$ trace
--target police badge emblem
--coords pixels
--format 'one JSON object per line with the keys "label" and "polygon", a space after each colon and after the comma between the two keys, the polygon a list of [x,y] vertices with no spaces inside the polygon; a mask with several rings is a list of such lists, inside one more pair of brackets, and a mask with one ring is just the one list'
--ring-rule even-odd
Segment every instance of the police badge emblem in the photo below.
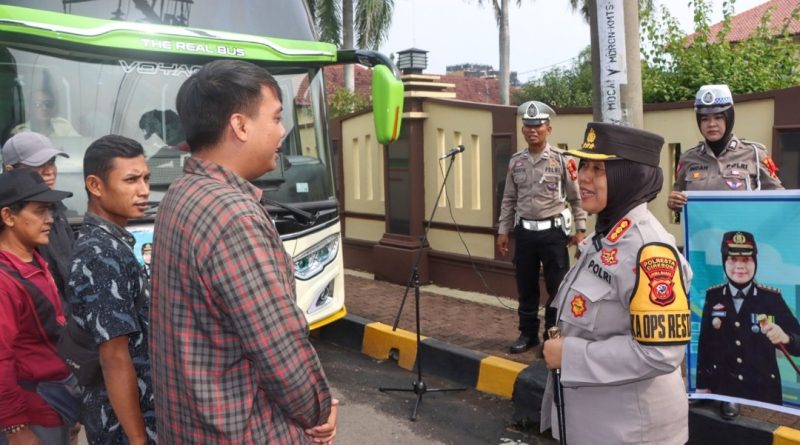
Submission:
{"label": "police badge emblem", "polygon": [[706,105],[711,105],[714,103],[715,97],[712,91],[710,90],[704,94],[701,98],[702,103]]}
{"label": "police badge emblem", "polygon": [[583,143],[581,147],[585,149],[593,150],[595,147],[595,141],[597,137],[597,136],[593,128],[590,128],[586,135],[585,141]]}
{"label": "police badge emblem", "polygon": [[571,311],[573,315],[577,318],[579,318],[583,316],[587,309],[586,302],[585,298],[581,295],[575,295],[571,302]]}
{"label": "police badge emblem", "polygon": [[666,306],[671,304],[675,299],[675,295],[673,291],[674,283],[673,278],[677,269],[677,263],[674,259],[654,256],[646,259],[640,262],[640,267],[650,280],[650,301],[659,306]]}

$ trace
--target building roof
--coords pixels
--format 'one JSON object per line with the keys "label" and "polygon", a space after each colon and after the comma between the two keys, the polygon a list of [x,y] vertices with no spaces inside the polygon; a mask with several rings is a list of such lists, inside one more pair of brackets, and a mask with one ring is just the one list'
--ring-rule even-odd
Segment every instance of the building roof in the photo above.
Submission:
{"label": "building roof", "polygon": [[[495,104],[500,104],[499,81],[495,78],[489,78],[467,77],[459,75],[444,75],[436,82],[450,83],[455,84],[456,99],[473,102]],[[325,67],[326,94],[330,97],[334,90],[343,87],[343,67],[339,64]],[[355,64],[355,87],[357,93],[369,96],[371,92],[371,73],[369,69]]]}
{"label": "building roof", "polygon": [[[729,33],[726,37],[726,41],[731,42],[737,42],[745,39],[753,34],[761,23],[761,19],[768,10],[772,9],[772,16],[769,25],[770,30],[777,33],[786,21],[791,21],[788,30],[789,34],[794,35],[800,34],[800,21],[792,19],[792,11],[796,9],[800,8],[800,0],[770,0],[760,5],[740,13],[731,18],[731,28]],[[712,40],[716,40],[716,37],[722,28],[723,22],[718,22],[710,27],[709,35]]]}

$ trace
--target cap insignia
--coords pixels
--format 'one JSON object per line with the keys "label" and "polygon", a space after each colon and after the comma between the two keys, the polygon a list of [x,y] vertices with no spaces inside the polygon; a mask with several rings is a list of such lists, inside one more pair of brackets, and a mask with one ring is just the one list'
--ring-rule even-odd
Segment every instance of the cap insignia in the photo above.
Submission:
{"label": "cap insignia", "polygon": [[743,233],[739,232],[737,232],[733,237],[733,239],[734,243],[738,244],[742,244],[745,243],[746,239],[746,238]]}
{"label": "cap insignia", "polygon": [[702,96],[701,101],[706,105],[711,105],[713,104],[715,99],[714,95],[712,91],[708,91]]}
{"label": "cap insignia", "polygon": [[591,150],[595,149],[595,141],[597,136],[593,128],[590,128],[588,134],[587,132],[586,138],[583,144],[582,143],[582,148]]}

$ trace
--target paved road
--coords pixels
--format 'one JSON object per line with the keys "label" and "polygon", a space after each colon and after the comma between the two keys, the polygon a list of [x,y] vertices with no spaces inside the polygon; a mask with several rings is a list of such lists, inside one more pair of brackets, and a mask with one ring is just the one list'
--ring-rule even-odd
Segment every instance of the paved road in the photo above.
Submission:
{"label": "paved road", "polygon": [[[549,438],[541,439],[530,432],[519,431],[509,425],[512,412],[511,401],[480,393],[472,389],[457,392],[437,393],[426,393],[420,406],[416,423],[409,420],[416,396],[412,392],[382,393],[376,388],[388,387],[410,388],[416,374],[407,371],[390,362],[380,362],[363,355],[322,341],[313,340],[333,389],[334,396],[340,400],[338,435],[335,444],[340,445],[369,444],[374,445],[549,445],[558,443]],[[425,383],[431,388],[453,388],[454,384],[439,378],[423,375]],[[78,445],[87,445],[85,437],[81,437]]]}
{"label": "paved road", "polygon": [[[412,445],[428,444],[435,445],[453,444],[466,445],[533,445],[558,443],[548,439],[541,439],[527,432],[519,431],[509,426],[513,407],[510,401],[480,393],[472,389],[456,392],[426,393],[421,404],[417,421],[412,423],[409,419],[416,397],[412,392],[381,393],[377,388],[382,387],[410,388],[416,374],[402,369],[392,362],[380,362],[360,354],[320,341],[314,342],[334,391],[334,396],[341,400],[337,444]],[[453,384],[445,380],[422,375],[429,388],[453,388]]]}

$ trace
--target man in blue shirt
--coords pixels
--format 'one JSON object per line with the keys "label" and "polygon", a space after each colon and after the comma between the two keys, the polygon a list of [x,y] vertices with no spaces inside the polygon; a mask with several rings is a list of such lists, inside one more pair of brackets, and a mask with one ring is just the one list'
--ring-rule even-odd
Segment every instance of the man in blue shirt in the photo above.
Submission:
{"label": "man in blue shirt", "polygon": [[143,444],[156,444],[154,408],[148,351],[148,333],[149,283],[145,272],[134,253],[135,238],[125,228],[129,219],[143,216],[148,204],[150,175],[141,144],[123,136],[108,135],[92,143],[86,151],[83,170],[89,200],[88,209],[74,250],[69,283],[69,301],[75,321],[93,335],[99,350],[102,378],[86,387],[83,399],[84,410],[82,422],[86,428],[87,437],[92,445]]}

